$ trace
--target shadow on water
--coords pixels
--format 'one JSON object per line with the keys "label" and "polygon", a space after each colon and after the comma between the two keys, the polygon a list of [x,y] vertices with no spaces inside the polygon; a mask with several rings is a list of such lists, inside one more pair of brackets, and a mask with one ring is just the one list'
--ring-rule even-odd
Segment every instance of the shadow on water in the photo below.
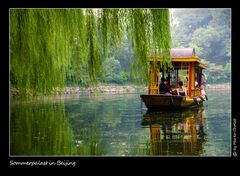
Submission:
{"label": "shadow on water", "polygon": [[195,155],[201,155],[204,151],[204,144],[206,141],[206,123],[205,112],[203,108],[195,108],[195,109],[180,111],[168,112],[170,111],[154,112],[148,112],[143,116],[142,123],[142,127],[149,128],[150,132],[150,141],[151,155],[169,155],[173,156],[184,155],[188,156]]}

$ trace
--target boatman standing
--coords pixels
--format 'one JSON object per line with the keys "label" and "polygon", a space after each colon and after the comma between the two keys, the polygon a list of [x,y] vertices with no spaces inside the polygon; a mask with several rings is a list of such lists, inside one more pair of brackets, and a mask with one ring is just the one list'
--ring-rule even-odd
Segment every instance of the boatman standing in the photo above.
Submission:
{"label": "boatman standing", "polygon": [[201,85],[203,85],[205,87],[206,86],[207,76],[205,73],[202,73],[201,78]]}

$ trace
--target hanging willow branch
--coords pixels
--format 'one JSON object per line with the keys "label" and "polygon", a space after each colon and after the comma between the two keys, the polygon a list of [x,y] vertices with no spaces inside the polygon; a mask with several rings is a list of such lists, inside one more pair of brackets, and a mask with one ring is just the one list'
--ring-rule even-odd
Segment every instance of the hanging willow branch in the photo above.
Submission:
{"label": "hanging willow branch", "polygon": [[164,70],[170,67],[171,67],[170,50],[169,50],[171,47],[171,42],[170,25],[165,25],[168,24],[169,24],[169,13],[168,9],[164,9],[160,10],[156,9],[151,9],[152,17],[152,25],[153,33],[152,31],[153,39],[153,45],[155,50],[156,48],[156,53],[154,53],[162,58],[163,58],[163,62],[161,62],[161,68],[162,66]]}
{"label": "hanging willow branch", "polygon": [[[132,42],[132,47],[135,53],[135,57],[131,60],[134,75],[141,78],[143,82],[147,80],[148,72],[148,67],[146,59],[151,49],[156,49],[161,52],[156,53],[156,55],[161,55],[164,59],[162,66],[166,68],[171,66],[169,48],[170,50],[171,44],[169,18],[169,13],[168,9],[74,9],[10,9],[10,72],[11,86],[21,91],[23,95],[28,95],[33,96],[39,93],[44,94],[51,94],[56,87],[63,88],[66,84],[66,77],[72,77],[86,84],[88,83],[93,84],[98,76],[101,75],[103,61],[111,51],[117,51],[124,38],[127,36],[128,40]],[[86,78],[86,72],[89,74]]]}
{"label": "hanging willow branch", "polygon": [[131,42],[132,40],[132,46],[135,53],[134,61],[132,61],[132,67],[134,74],[141,78],[142,81],[146,81],[148,76],[148,69],[146,59],[149,49],[149,42],[151,39],[149,31],[149,15],[147,9],[131,9],[129,12],[128,38]]}

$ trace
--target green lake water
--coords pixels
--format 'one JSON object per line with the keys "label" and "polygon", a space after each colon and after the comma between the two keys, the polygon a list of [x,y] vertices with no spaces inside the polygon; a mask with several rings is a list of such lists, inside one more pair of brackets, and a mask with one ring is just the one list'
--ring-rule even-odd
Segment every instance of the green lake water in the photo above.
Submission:
{"label": "green lake water", "polygon": [[138,156],[231,156],[231,97],[230,90],[207,90],[209,100],[204,102],[204,106],[200,108],[178,112],[170,111],[148,112],[144,104],[141,103],[140,94],[121,94],[109,95],[103,94],[96,96],[79,96],[58,101],[51,101],[43,103],[13,104],[10,108],[10,155],[33,156]]}

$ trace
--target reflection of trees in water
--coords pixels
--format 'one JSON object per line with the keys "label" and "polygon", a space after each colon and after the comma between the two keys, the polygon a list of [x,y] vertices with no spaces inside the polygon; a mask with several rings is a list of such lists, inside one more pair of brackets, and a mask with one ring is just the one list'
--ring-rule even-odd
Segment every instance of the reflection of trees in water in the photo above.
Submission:
{"label": "reflection of trees in water", "polygon": [[74,147],[72,141],[72,130],[69,125],[67,118],[65,116],[64,105],[62,104],[56,105],[55,104],[45,104],[33,105],[32,104],[26,105],[17,105],[11,106],[10,137],[10,154],[13,155],[71,155],[74,151]]}
{"label": "reflection of trees in water", "polygon": [[174,112],[159,112],[145,113],[142,123],[143,126],[148,126],[150,129],[150,138],[152,151],[152,155],[199,155],[204,152],[204,144],[206,140],[205,138],[206,122],[205,117],[202,117],[206,114],[203,109],[197,109],[193,110]]}
{"label": "reflection of trees in water", "polygon": [[99,132],[93,123],[90,128],[78,128],[77,133],[73,132],[72,128],[69,123],[68,119],[65,114],[65,107],[63,103],[57,104],[53,104],[44,103],[46,104],[28,105],[17,105],[11,106],[10,136],[10,151],[11,155],[96,155],[103,154],[102,148],[104,148],[101,142],[98,141],[99,136]]}
{"label": "reflection of trees in water", "polygon": [[[129,115],[131,118],[136,115],[136,111],[129,111],[129,107],[136,109],[131,105],[135,99],[136,95],[117,95],[108,95],[107,97],[103,96],[91,97],[90,102],[88,99],[82,103],[75,103],[65,104],[65,107],[67,115],[70,119],[70,123],[73,128],[74,138],[77,148],[77,154],[82,155],[121,155],[124,153],[126,145],[126,140],[129,135],[128,130],[133,128],[132,123],[125,123],[123,122],[129,120]],[[139,104],[135,105],[138,106]]]}
{"label": "reflection of trees in water", "polygon": [[79,133],[74,135],[74,140],[76,143],[76,150],[77,148],[76,154],[79,155],[102,155],[105,153],[104,148],[105,148],[105,144],[103,141],[99,140],[100,134],[100,133],[96,126],[94,125],[90,126],[92,127],[86,128],[79,128],[78,132]]}

